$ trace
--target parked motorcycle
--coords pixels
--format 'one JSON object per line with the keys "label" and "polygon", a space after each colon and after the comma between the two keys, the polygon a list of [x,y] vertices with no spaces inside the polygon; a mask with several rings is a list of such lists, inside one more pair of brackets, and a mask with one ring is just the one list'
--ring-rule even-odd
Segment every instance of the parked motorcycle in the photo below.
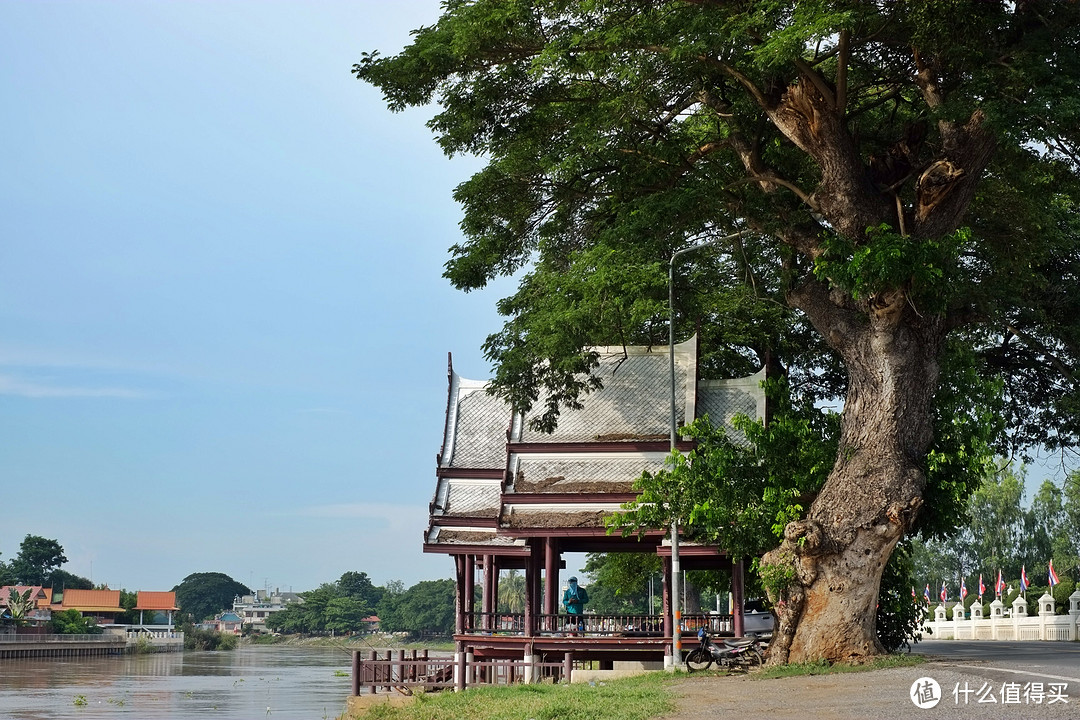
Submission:
{"label": "parked motorcycle", "polygon": [[715,662],[720,669],[744,672],[754,667],[761,666],[763,659],[763,642],[755,637],[732,639],[722,638],[718,645],[702,627],[698,632],[699,645],[689,652],[685,659],[688,671],[693,672],[707,669]]}

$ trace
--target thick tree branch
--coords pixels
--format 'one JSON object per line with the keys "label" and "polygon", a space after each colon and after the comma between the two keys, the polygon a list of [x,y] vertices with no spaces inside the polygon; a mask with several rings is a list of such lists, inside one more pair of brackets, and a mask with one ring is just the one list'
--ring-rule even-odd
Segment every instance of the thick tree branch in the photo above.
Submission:
{"label": "thick tree branch", "polygon": [[836,88],[836,106],[838,111],[842,116],[846,113],[847,93],[847,84],[848,64],[850,60],[850,31],[845,29],[841,31],[839,39],[838,48],[839,52],[838,57]]}

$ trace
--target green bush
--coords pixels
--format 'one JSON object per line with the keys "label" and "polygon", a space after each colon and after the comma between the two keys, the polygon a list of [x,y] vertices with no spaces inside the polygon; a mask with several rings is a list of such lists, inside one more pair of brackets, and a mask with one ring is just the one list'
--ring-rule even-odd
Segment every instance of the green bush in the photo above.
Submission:
{"label": "green bush", "polygon": [[186,625],[183,629],[185,634],[184,641],[184,650],[204,650],[208,651],[223,650],[234,650],[238,645],[238,639],[235,635],[211,630],[198,629],[191,625]]}
{"label": "green bush", "polygon": [[103,634],[103,628],[99,627],[90,619],[84,618],[78,610],[70,610],[54,612],[48,626],[51,631],[56,634]]}

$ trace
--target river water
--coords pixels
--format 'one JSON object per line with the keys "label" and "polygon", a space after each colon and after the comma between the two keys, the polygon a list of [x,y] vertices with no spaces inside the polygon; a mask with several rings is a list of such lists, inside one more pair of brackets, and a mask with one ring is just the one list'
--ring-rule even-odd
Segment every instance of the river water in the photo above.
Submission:
{"label": "river water", "polygon": [[314,720],[341,716],[351,689],[351,654],[340,648],[269,646],[245,646],[233,651],[172,653],[102,657],[42,659],[12,659],[0,661],[0,717],[4,720],[115,719],[134,720],[186,719],[231,720]]}

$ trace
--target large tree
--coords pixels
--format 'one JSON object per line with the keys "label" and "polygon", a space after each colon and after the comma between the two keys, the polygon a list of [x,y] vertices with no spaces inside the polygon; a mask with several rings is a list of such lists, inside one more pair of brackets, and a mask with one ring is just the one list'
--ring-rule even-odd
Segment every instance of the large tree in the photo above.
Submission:
{"label": "large tree", "polygon": [[19,553],[10,564],[10,568],[18,583],[25,585],[33,585],[46,586],[50,585],[52,573],[67,561],[63,548],[56,540],[28,534],[21,543]]}
{"label": "large tree", "polygon": [[[1080,4],[1048,0],[916,2],[908,0],[742,0],[446,0],[441,18],[395,57],[367,54],[354,71],[382,90],[391,110],[437,102],[441,109],[429,123],[447,154],[481,154],[487,166],[457,188],[464,240],[452,248],[446,276],[465,291],[522,270],[519,292],[499,304],[508,322],[484,347],[496,366],[495,386],[519,408],[541,405],[534,424],[551,428],[561,407],[579,402],[597,383],[585,376],[597,363],[588,345],[665,341],[666,261],[677,249],[743,232],[717,254],[695,253],[676,278],[682,333],[699,320],[706,363],[737,376],[764,363],[787,374],[804,400],[840,395],[843,404],[838,451],[826,481],[802,515],[785,526],[783,544],[764,558],[767,573],[789,579],[776,593],[780,625],[772,655],[779,659],[858,659],[881,651],[874,628],[880,573],[898,541],[914,527],[934,473],[969,452],[935,402],[941,385],[968,389],[945,372],[959,365],[983,380],[999,378],[999,414],[1014,445],[1075,446],[1080,419],[1076,366],[1080,353],[1080,256],[1077,170],[1080,159]],[[987,408],[955,403],[961,426]]]}
{"label": "large tree", "polygon": [[235,597],[252,594],[248,588],[226,574],[218,572],[191,573],[179,584],[172,589],[176,594],[176,600],[182,614],[190,615],[192,622],[199,622],[222,610],[232,608]]}

